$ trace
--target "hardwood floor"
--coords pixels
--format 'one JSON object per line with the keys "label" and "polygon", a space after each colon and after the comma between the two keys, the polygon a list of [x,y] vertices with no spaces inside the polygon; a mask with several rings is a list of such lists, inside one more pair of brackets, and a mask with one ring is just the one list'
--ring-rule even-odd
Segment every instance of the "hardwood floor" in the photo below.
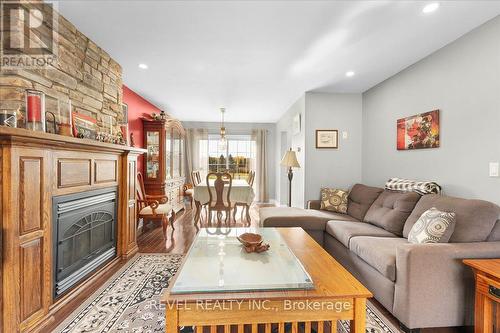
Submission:
{"label": "hardwood floor", "polygon": [[[185,254],[188,250],[197,232],[193,222],[195,209],[189,209],[189,204],[186,209],[180,212],[174,225],[174,229],[173,234],[170,225],[167,230],[168,238],[165,242],[162,232],[162,229],[159,224],[147,223],[142,234],[138,238],[138,242],[139,252],[144,253],[164,253]],[[251,206],[250,213],[251,219],[250,226],[259,226],[258,208],[272,205],[266,205],[260,204]],[[241,220],[241,207],[238,207],[236,218],[236,223],[232,222],[230,226],[237,227],[244,227],[249,226],[245,219]],[[205,214],[202,213],[201,227],[208,227]]]}

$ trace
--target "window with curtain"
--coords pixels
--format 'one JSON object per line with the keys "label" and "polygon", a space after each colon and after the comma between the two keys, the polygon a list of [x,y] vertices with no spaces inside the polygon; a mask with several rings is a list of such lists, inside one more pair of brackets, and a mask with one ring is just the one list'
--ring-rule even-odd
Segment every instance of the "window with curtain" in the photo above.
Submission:
{"label": "window with curtain", "polygon": [[252,130],[251,134],[227,135],[227,145],[223,150],[219,145],[220,134],[209,134],[206,129],[187,129],[186,142],[186,174],[189,175],[193,171],[200,171],[203,179],[208,172],[220,172],[227,171],[232,174],[233,179],[247,179],[250,170],[256,171],[256,178],[254,183],[254,187],[257,201],[268,202],[267,167],[267,130],[263,129],[256,129]]}
{"label": "window with curtain", "polygon": [[207,151],[208,159],[204,159],[207,164],[207,170],[210,172],[222,172],[227,171],[232,175],[233,179],[247,179],[249,172],[255,164],[255,142],[250,135],[228,135],[225,149],[221,149],[219,142],[220,135],[209,135],[207,140],[200,140],[200,151]]}

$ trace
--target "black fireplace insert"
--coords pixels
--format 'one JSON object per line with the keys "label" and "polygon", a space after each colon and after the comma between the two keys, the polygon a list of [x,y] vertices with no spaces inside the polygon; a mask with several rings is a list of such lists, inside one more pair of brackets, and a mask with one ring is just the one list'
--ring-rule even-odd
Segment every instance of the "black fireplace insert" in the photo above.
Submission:
{"label": "black fireplace insert", "polygon": [[80,281],[116,256],[117,206],[117,188],[109,188],[55,197],[53,197],[53,218],[54,288],[54,297],[58,297],[75,285]]}

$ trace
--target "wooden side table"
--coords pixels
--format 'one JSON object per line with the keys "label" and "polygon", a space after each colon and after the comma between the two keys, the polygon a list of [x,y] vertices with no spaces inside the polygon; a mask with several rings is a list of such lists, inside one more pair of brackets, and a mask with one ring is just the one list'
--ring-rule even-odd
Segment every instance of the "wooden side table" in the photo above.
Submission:
{"label": "wooden side table", "polygon": [[[500,333],[500,259],[467,259],[462,261],[473,269],[475,276],[476,283],[475,306],[475,333]],[[496,305],[496,318],[493,325],[493,310]]]}

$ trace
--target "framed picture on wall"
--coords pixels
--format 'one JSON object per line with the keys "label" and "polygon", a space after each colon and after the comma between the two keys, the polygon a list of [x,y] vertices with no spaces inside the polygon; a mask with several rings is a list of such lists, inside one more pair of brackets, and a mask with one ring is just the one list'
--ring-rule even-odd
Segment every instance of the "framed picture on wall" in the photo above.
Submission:
{"label": "framed picture on wall", "polygon": [[434,110],[432,111],[415,115],[397,120],[397,150],[409,150],[431,148],[438,148],[440,145],[440,131],[439,110]]}
{"label": "framed picture on wall", "polygon": [[316,130],[316,148],[319,149],[337,149],[338,147],[338,130]]}
{"label": "framed picture on wall", "polygon": [[122,119],[120,123],[121,125],[128,124],[128,105],[126,103],[122,103],[123,118]]}

